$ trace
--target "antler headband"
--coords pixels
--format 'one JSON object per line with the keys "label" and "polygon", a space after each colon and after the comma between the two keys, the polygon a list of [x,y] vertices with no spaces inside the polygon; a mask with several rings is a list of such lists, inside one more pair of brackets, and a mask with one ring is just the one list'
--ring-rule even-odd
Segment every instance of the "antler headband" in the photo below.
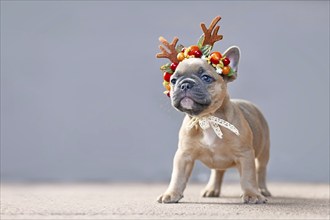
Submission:
{"label": "antler headband", "polygon": [[207,62],[215,68],[217,73],[221,75],[225,75],[229,77],[234,74],[234,70],[229,66],[230,60],[219,52],[216,51],[211,53],[211,51],[215,42],[222,40],[223,36],[217,34],[220,28],[217,24],[222,17],[218,16],[213,19],[208,29],[205,24],[201,22],[201,26],[203,33],[198,42],[197,45],[193,45],[187,48],[182,45],[175,46],[179,40],[176,36],[170,44],[164,37],[159,37],[159,41],[164,45],[160,45],[159,48],[162,52],[155,55],[158,58],[168,58],[171,62],[164,65],[159,68],[164,72],[163,77],[164,79],[163,84],[166,89],[165,94],[169,97],[170,85],[169,81],[171,76],[174,72],[178,64],[182,61],[186,59],[193,58],[199,58],[207,60]]}

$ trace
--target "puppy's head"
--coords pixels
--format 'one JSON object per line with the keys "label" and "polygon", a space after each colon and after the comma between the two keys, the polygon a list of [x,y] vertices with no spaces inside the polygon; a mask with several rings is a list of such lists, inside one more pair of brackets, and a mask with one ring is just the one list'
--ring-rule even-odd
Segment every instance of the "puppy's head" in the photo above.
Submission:
{"label": "puppy's head", "polygon": [[205,59],[197,58],[190,58],[182,61],[177,67],[170,79],[171,87],[170,96],[173,107],[192,116],[201,116],[213,113],[220,108],[227,94],[227,82],[233,81],[237,76],[238,63],[240,54],[239,47],[231,47],[223,54],[230,59],[230,64],[229,64],[235,73],[229,77],[225,75],[219,75],[214,68]]}

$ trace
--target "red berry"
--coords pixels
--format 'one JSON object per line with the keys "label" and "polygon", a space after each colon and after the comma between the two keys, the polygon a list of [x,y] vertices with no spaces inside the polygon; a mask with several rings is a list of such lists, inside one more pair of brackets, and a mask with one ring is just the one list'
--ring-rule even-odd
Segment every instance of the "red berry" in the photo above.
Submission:
{"label": "red berry", "polygon": [[181,51],[183,54],[185,52],[185,48],[182,48]]}
{"label": "red berry", "polygon": [[230,63],[230,61],[227,57],[222,60],[222,61],[224,65],[224,66],[228,66]]}
{"label": "red berry", "polygon": [[172,63],[170,67],[173,72],[175,71],[178,64],[176,63]]}
{"label": "red berry", "polygon": [[210,56],[210,61],[214,64],[218,64],[220,60],[222,57],[222,55],[218,52],[212,52]]}
{"label": "red berry", "polygon": [[195,55],[195,52],[198,51],[199,51],[199,47],[195,45],[191,46],[190,45],[188,55],[190,56]]}
{"label": "red berry", "polygon": [[170,97],[170,93],[171,92],[167,91],[163,93],[165,94],[169,97]]}
{"label": "red berry", "polygon": [[163,77],[166,82],[169,82],[170,81],[171,73],[165,72],[163,76]]}
{"label": "red berry", "polygon": [[196,58],[201,58],[203,54],[202,53],[200,50],[198,50],[194,52],[195,59]]}

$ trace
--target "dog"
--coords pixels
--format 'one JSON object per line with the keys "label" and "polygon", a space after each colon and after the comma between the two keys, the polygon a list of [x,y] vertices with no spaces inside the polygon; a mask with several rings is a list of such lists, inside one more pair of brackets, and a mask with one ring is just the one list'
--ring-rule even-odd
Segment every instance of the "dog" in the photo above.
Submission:
{"label": "dog", "polygon": [[[176,203],[181,199],[196,160],[200,161],[212,170],[209,181],[202,193],[203,197],[216,197],[220,195],[222,179],[226,169],[236,167],[240,175],[240,184],[243,192],[241,200],[245,203],[266,203],[266,197],[271,196],[266,184],[266,171],[270,150],[270,135],[267,123],[260,110],[249,101],[230,99],[227,88],[228,84],[236,79],[241,50],[235,45],[226,50],[222,56],[230,60],[229,67],[232,71],[232,75],[219,74],[209,60],[191,56],[178,62],[175,56],[169,55],[171,52],[175,53],[173,49],[178,39],[174,39],[171,45],[163,38],[159,39],[170,51],[166,53],[163,46],[159,47],[164,53],[156,55],[159,59],[166,57],[178,63],[170,78],[170,89],[169,93],[172,106],[179,111],[186,114],[179,132],[179,139],[178,148],[175,154],[171,179],[170,183],[166,191],[158,197],[157,202],[162,203]],[[203,23],[202,28],[204,32],[204,42],[209,35],[219,40],[222,36],[217,34],[219,28],[215,26],[221,17],[216,17],[208,30]],[[206,42],[212,46],[214,42]]]}

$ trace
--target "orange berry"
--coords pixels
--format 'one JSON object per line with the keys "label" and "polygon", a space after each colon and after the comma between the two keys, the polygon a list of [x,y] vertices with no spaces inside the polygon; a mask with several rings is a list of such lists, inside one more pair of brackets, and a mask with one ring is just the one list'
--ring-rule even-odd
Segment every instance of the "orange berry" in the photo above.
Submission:
{"label": "orange berry", "polygon": [[169,86],[169,82],[165,81],[162,82],[164,83],[162,83],[165,88],[167,87],[168,84]]}
{"label": "orange berry", "polygon": [[185,59],[184,53],[182,52],[181,52],[177,54],[177,58],[179,62],[180,62]]}
{"label": "orange berry", "polygon": [[222,72],[224,75],[228,75],[230,72],[230,66],[225,66],[222,70]]}

